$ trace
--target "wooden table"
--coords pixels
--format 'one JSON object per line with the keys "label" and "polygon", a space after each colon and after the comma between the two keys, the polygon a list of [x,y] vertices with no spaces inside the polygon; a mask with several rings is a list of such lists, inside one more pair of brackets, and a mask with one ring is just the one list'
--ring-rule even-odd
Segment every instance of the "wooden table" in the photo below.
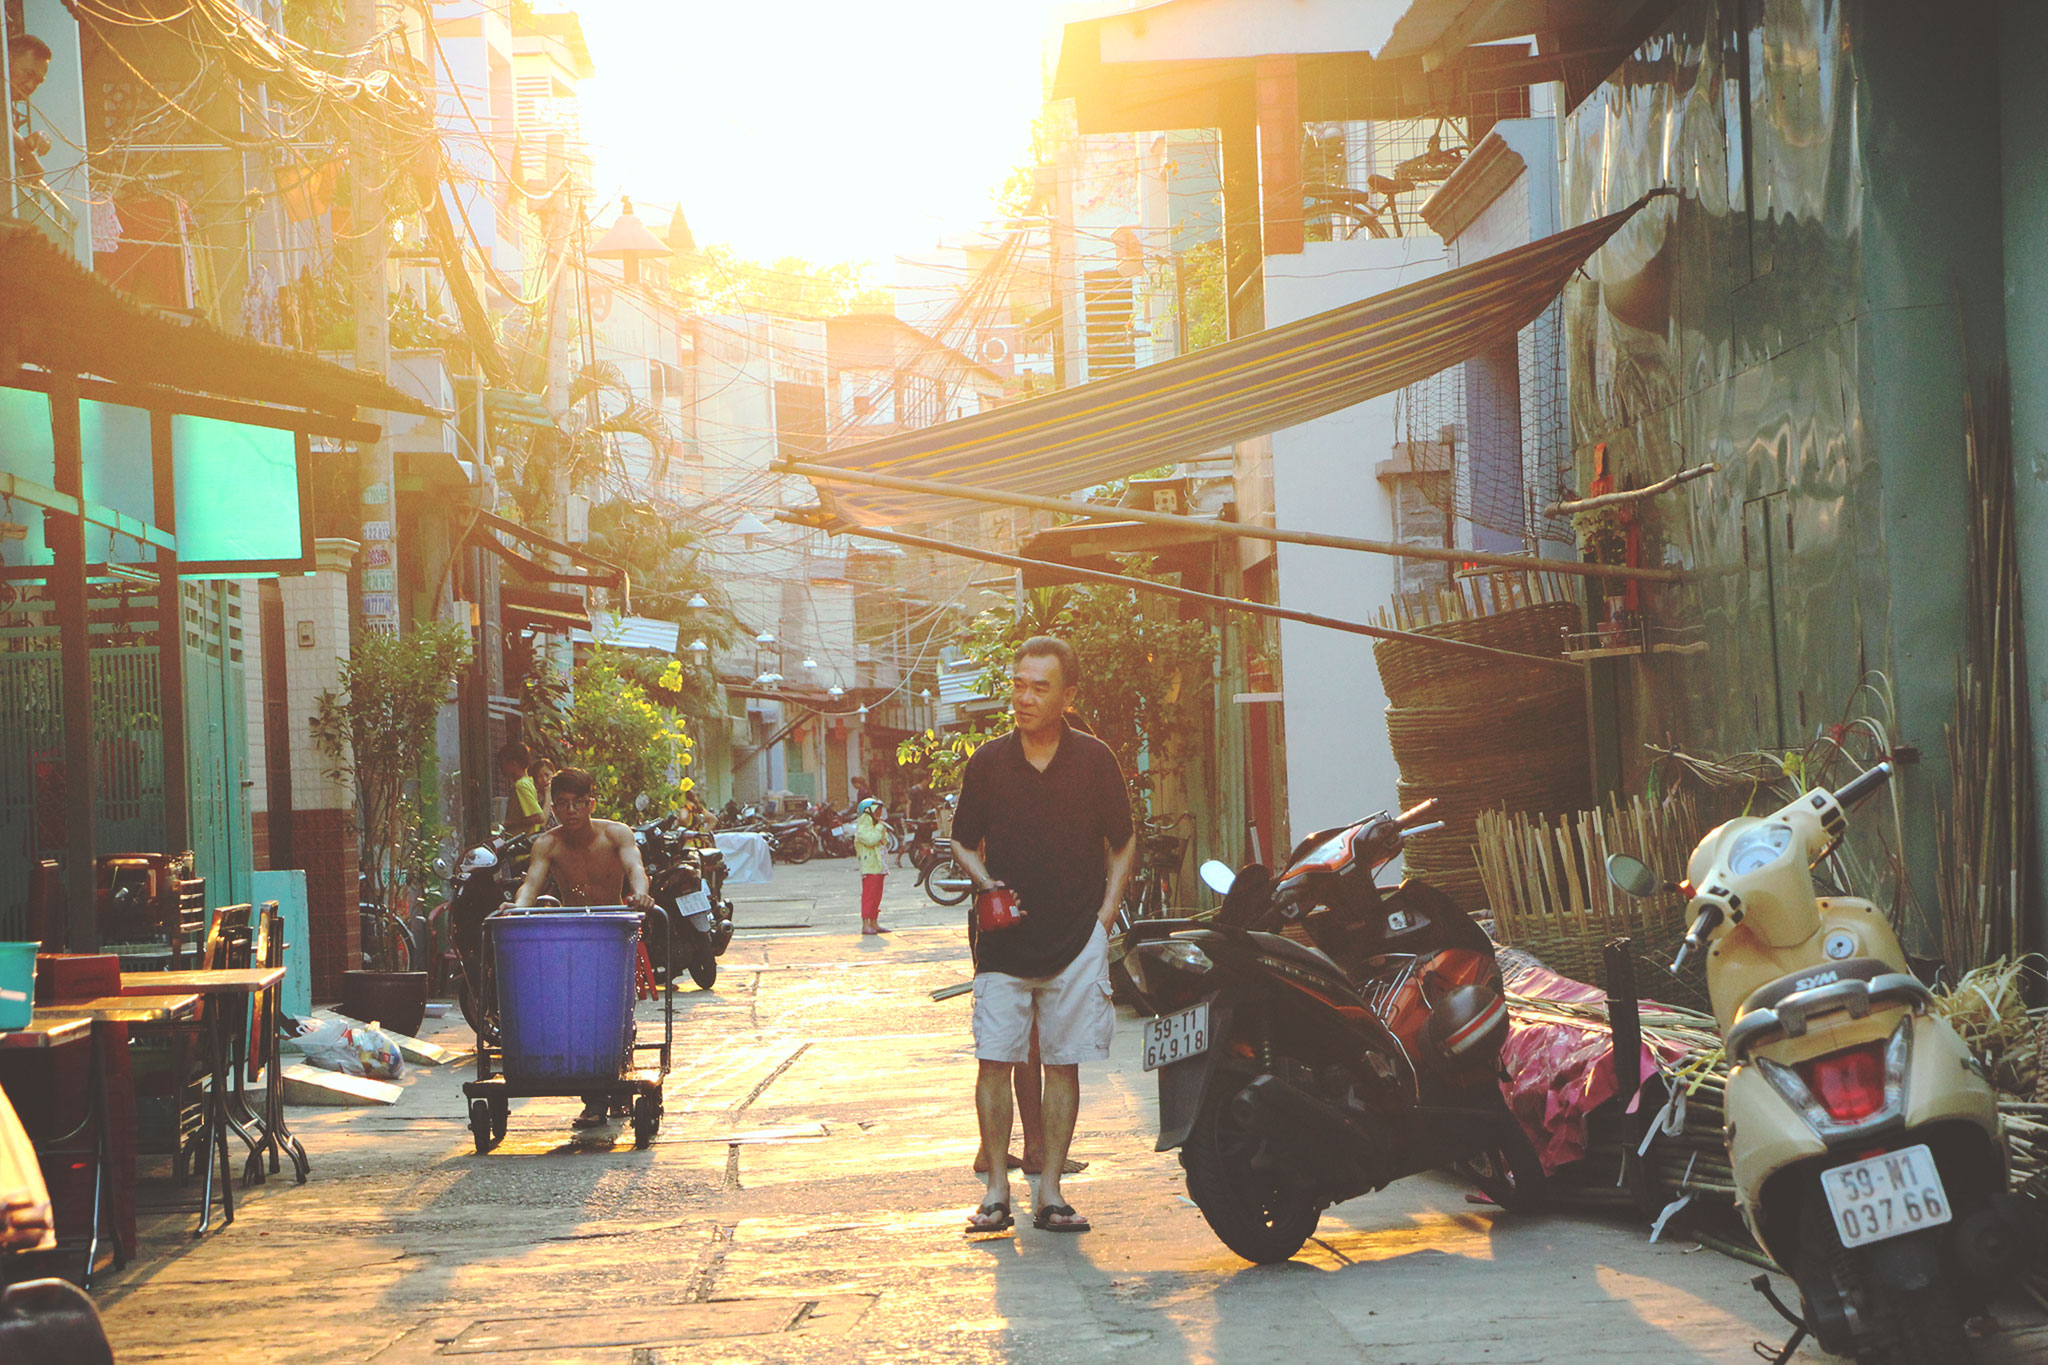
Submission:
{"label": "wooden table", "polygon": [[226,994],[252,995],[278,985],[283,980],[286,968],[281,967],[209,970],[125,971],[121,973],[121,995],[126,996],[146,996],[174,992],[192,992],[205,995]]}
{"label": "wooden table", "polygon": [[[111,1137],[103,1040],[96,1035],[96,1024],[104,1017],[89,1006],[103,1005],[122,1015],[134,1012],[135,1002],[119,997],[70,1005],[36,1007],[26,1028],[0,1032],[0,1051],[42,1050],[84,1041],[91,1045],[86,1115],[78,1127],[37,1144],[38,1153],[58,1152],[91,1129],[92,1206],[80,1277],[81,1286],[90,1289],[96,1269],[107,1210],[107,1182],[111,1156]],[[180,1004],[187,1015],[198,1005],[196,994],[173,998],[169,1004]],[[115,1270],[126,1263],[117,1234],[113,1238]],[[74,1150],[66,1155],[72,1158],[82,1154]],[[170,1008],[153,1001],[152,1006]]]}
{"label": "wooden table", "polygon": [[[274,1045],[280,1018],[279,988],[287,969],[276,967],[121,972],[121,989],[123,997],[143,997],[169,991],[190,991],[212,998],[213,1006],[206,1011],[210,1061],[215,1064],[207,1107],[209,1152],[206,1182],[211,1188],[213,1147],[216,1143],[222,1171],[224,1225],[233,1219],[232,1195],[228,1187],[227,1132],[235,1132],[249,1148],[244,1183],[260,1183],[264,1177],[264,1159],[267,1154],[274,1169],[280,1155],[291,1156],[299,1183],[304,1183],[309,1166],[302,1146],[287,1129],[283,1112],[282,1067]],[[246,1008],[260,1001],[250,1025],[271,1040],[261,1115],[249,1111],[240,1083],[242,1068],[228,1055],[226,1019],[231,997],[236,998],[235,1008]],[[211,1198],[203,1205],[199,1235],[207,1231]]]}
{"label": "wooden table", "polygon": [[0,1050],[40,1050],[84,1040],[91,1033],[93,1020],[89,1017],[53,1016],[47,1008],[37,1009],[29,1024],[22,1029],[0,1032]]}
{"label": "wooden table", "polygon": [[194,991],[168,991],[146,994],[128,992],[124,987],[122,994],[37,1006],[36,1021],[73,1022],[89,1027],[93,1021],[128,1024],[163,1024],[189,1019],[197,1010],[202,995]]}

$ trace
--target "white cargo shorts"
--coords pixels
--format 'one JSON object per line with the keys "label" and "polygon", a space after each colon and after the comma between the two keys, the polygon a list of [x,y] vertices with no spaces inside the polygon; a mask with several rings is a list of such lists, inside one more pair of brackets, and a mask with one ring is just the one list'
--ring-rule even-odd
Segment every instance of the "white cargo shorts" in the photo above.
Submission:
{"label": "white cargo shorts", "polygon": [[1037,1025],[1042,1063],[1068,1065],[1108,1058],[1116,1020],[1108,969],[1108,932],[1098,921],[1084,949],[1058,975],[1045,978],[1022,978],[999,972],[981,972],[974,979],[973,1029],[978,1060],[1015,1064],[1029,1061],[1032,1026]]}

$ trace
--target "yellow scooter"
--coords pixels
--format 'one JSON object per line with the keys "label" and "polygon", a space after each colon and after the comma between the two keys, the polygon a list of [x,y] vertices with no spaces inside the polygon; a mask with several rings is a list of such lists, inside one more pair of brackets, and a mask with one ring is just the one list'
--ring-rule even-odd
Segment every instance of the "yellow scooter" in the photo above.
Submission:
{"label": "yellow scooter", "polygon": [[2029,1205],[2007,1193],[2007,1165],[1994,1093],[1961,1038],[1929,1008],[1933,995],[1915,976],[1885,916],[1866,899],[1816,896],[1810,868],[1843,837],[1848,810],[1889,781],[1893,766],[1886,761],[1836,791],[1812,790],[1765,818],[1735,818],[1708,833],[1692,855],[1685,884],[1673,889],[1636,858],[1612,855],[1606,870],[1615,884],[1636,897],[1683,889],[1694,917],[1672,971],[1704,951],[1710,997],[1729,1063],[1725,1133],[1741,1213],[1755,1239],[1799,1285],[1804,1315],[1779,1310],[1799,1329],[1781,1359],[1810,1331],[1824,1349],[1870,1365],[1952,1365],[1972,1359],[1964,1324],[2017,1269],[2036,1225]]}

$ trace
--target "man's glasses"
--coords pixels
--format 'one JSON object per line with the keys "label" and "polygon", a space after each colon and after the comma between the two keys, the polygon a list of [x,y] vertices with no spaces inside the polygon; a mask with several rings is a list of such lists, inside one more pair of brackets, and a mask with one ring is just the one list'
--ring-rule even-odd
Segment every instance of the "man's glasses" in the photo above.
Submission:
{"label": "man's glasses", "polygon": [[595,796],[573,797],[555,797],[551,803],[555,808],[569,810],[592,807],[595,803]]}

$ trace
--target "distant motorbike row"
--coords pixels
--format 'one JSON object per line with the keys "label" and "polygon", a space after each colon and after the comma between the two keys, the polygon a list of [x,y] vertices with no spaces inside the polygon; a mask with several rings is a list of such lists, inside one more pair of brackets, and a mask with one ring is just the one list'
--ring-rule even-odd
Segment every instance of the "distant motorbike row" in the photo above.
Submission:
{"label": "distant motorbike row", "polygon": [[[719,813],[719,830],[757,834],[766,840],[774,860],[798,865],[819,856],[836,858],[855,856],[853,813],[835,810],[829,803],[818,803],[797,814],[770,819],[756,807],[730,802]],[[972,885],[965,871],[952,858],[950,841],[939,836],[940,820],[934,816],[904,818],[892,816],[883,823],[887,834],[886,854],[907,858],[917,872],[917,883],[935,903],[951,906],[966,900]]]}

